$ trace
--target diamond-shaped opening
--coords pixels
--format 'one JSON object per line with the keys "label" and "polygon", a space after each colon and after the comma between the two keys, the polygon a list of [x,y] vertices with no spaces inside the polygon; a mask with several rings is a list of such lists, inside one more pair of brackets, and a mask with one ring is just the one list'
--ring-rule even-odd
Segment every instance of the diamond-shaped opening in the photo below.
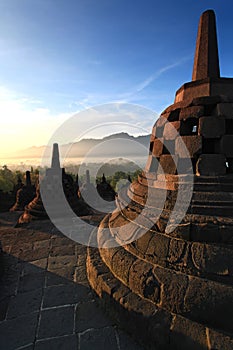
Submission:
{"label": "diamond-shaped opening", "polygon": [[179,119],[179,117],[180,109],[176,109],[176,110],[170,112],[170,116],[169,114],[168,120],[169,122],[178,121]]}
{"label": "diamond-shaped opening", "polygon": [[153,149],[154,142],[150,142],[150,149],[149,147],[150,155],[152,153]]}
{"label": "diamond-shaped opening", "polygon": [[198,119],[196,118],[189,118],[185,120],[181,120],[180,131],[180,135],[182,136],[197,135],[198,131]]}

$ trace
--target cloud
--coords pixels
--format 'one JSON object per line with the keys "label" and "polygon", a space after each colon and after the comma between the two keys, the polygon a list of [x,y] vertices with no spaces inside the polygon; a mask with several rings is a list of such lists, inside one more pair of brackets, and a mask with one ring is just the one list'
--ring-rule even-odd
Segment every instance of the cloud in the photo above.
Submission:
{"label": "cloud", "polygon": [[121,95],[121,100],[124,101],[129,101],[130,98],[134,98],[133,97],[141,92],[157,79],[164,73],[178,66],[179,66],[190,59],[192,56],[190,55],[188,56],[186,56],[171,64],[163,67],[159,69],[153,74],[137,85],[132,88],[131,91],[125,93]]}

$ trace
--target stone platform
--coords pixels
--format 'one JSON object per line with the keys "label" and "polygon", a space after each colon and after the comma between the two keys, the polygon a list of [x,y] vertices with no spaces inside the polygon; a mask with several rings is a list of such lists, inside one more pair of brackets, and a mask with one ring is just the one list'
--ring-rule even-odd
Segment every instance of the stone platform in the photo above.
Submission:
{"label": "stone platform", "polygon": [[98,301],[89,286],[86,275],[86,247],[78,244],[62,235],[49,221],[35,222],[19,228],[13,228],[20,213],[1,213],[0,218],[0,237],[3,253],[4,272],[0,286],[0,348],[4,350],[74,350],[78,349],[83,350],[113,349],[120,350],[138,350],[142,349],[124,332],[117,327],[114,323],[98,306]]}

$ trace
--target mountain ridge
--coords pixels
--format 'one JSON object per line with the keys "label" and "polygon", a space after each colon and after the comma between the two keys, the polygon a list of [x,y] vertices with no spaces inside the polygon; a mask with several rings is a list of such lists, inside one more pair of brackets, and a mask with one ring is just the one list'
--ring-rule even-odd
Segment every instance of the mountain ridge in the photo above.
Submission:
{"label": "mountain ridge", "polygon": [[[116,155],[116,157],[119,153],[122,155],[136,155],[140,156],[140,150],[135,151],[135,142],[140,144],[148,149],[150,140],[150,134],[144,135],[134,136],[124,132],[113,134],[100,138],[89,138],[83,139],[77,142],[60,145],[59,146],[60,153],[62,157],[76,158],[85,156],[89,152],[96,146],[95,157],[111,155]],[[13,158],[40,158],[43,156],[47,157],[51,157],[51,146],[32,146],[23,150],[16,152],[10,156]],[[103,142],[108,142],[107,148],[103,152],[103,144],[101,150],[98,150]],[[119,146],[119,140],[115,141],[118,139],[121,139],[121,142]],[[132,143],[132,147],[129,141],[133,141]]]}

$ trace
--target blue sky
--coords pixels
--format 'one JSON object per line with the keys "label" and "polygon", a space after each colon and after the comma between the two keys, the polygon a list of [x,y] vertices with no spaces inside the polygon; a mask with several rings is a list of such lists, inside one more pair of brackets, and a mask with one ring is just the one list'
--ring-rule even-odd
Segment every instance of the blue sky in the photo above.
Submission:
{"label": "blue sky", "polygon": [[[121,0],[0,0],[0,101],[2,105],[1,114],[5,113],[6,119],[2,129],[2,147],[19,149],[33,144],[37,145],[44,144],[52,131],[71,114],[96,105],[114,102],[124,102],[138,104],[159,114],[167,106],[173,103],[175,91],[184,83],[191,80],[194,50],[199,18],[203,11],[210,8],[215,9],[217,20],[221,76],[233,76],[233,48],[231,44],[233,35],[233,25],[232,21],[233,5],[232,0],[197,0],[182,0],[178,1],[170,0],[157,1],[153,0],[137,1]],[[148,118],[148,123],[143,124],[149,132],[153,123]],[[32,135],[36,125],[37,132]]]}

